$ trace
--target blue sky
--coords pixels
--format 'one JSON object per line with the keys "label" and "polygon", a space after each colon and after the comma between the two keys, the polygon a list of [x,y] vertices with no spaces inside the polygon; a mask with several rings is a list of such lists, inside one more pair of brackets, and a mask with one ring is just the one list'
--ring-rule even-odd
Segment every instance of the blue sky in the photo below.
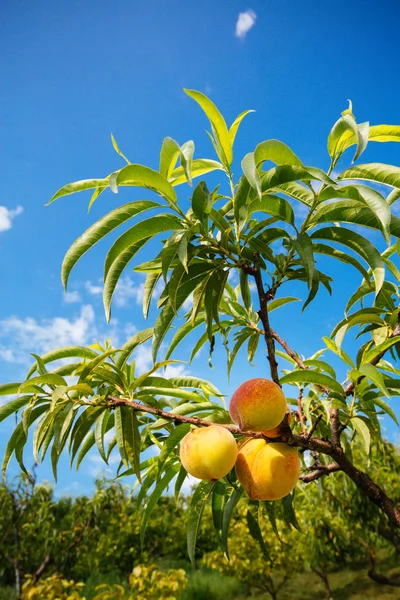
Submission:
{"label": "blue sky", "polygon": [[[230,123],[243,109],[252,108],[258,112],[246,118],[237,140],[235,174],[240,175],[240,158],[262,140],[276,137],[289,144],[305,163],[327,168],[326,138],[330,128],[351,97],[358,120],[375,123],[399,123],[398,24],[400,8],[397,1],[368,2],[272,1],[247,4],[240,1],[138,2],[93,0],[64,2],[5,0],[0,5],[0,108],[2,115],[0,123],[2,185],[0,215],[0,383],[23,377],[31,351],[42,352],[61,344],[86,343],[112,336],[117,345],[134,330],[144,326],[139,303],[141,278],[128,270],[113,309],[113,321],[106,326],[99,291],[103,260],[109,242],[100,245],[84,259],[72,275],[69,295],[64,297],[60,281],[60,265],[66,249],[82,231],[119,202],[150,196],[140,191],[125,191],[117,197],[107,191],[87,216],[87,196],[81,194],[60,200],[47,209],[44,204],[58,188],[69,181],[105,175],[122,166],[110,143],[111,131],[130,160],[157,168],[162,139],[169,135],[181,142],[194,138],[197,156],[214,156],[204,129],[208,123],[198,107],[181,91],[184,86],[208,93]],[[354,272],[328,265],[328,273],[338,275],[332,300],[324,291],[301,318],[300,306],[283,308],[272,324],[299,352],[309,355],[322,346],[321,340],[343,315],[346,294],[360,283]],[[188,369],[211,380],[229,395],[244,378],[266,374],[265,354],[258,353],[254,369],[246,365],[244,355],[228,386],[223,352],[216,350],[213,371],[208,368],[206,352]],[[94,474],[100,469],[94,456],[75,474],[64,464],[60,474],[59,492],[89,490]],[[361,162],[400,162],[400,146],[371,144]],[[11,426],[1,424],[0,451]],[[51,477],[47,464],[39,468],[40,477]],[[149,357],[143,350],[141,360],[148,363]],[[189,191],[181,189],[183,204]],[[304,288],[288,290],[304,295]],[[397,434],[388,424],[390,436]]]}

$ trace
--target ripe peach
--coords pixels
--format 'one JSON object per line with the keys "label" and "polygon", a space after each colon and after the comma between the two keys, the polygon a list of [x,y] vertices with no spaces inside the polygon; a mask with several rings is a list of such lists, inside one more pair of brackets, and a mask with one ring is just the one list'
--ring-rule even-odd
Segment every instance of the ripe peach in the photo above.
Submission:
{"label": "ripe peach", "polygon": [[300,460],[297,450],[284,443],[268,443],[262,439],[251,439],[240,448],[236,463],[236,472],[239,480],[252,500],[278,500],[290,493],[295,486],[299,478],[301,469]]}
{"label": "ripe peach", "polygon": [[[266,437],[271,438],[279,437],[281,434],[280,430],[283,420],[279,425],[272,429],[268,430],[266,430],[262,432]],[[290,425],[291,421],[291,414],[289,410],[287,417],[288,425]]]}
{"label": "ripe peach", "polygon": [[215,481],[228,474],[235,464],[238,451],[235,439],[231,433],[223,427],[216,425],[194,429],[183,438],[180,447],[180,458],[184,467],[190,475],[199,479],[211,481]]}
{"label": "ripe peach", "polygon": [[284,417],[287,407],[286,399],[280,387],[272,381],[261,378],[257,378],[246,381],[238,387],[231,398],[229,410],[232,419],[239,427],[243,431],[261,431],[273,429],[280,424]]}

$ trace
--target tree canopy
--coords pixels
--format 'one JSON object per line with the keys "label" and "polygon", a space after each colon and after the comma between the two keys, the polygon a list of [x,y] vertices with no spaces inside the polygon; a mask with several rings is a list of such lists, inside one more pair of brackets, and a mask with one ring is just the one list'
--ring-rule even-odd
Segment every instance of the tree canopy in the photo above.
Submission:
{"label": "tree canopy", "polygon": [[[35,460],[43,461],[49,453],[55,478],[59,457],[66,450],[77,467],[93,447],[106,463],[114,447],[120,452],[119,476],[135,474],[139,485],[138,505],[148,496],[142,516],[140,536],[142,543],[155,506],[172,482],[177,498],[187,475],[179,460],[179,443],[192,427],[206,427],[216,423],[230,431],[239,442],[249,438],[285,443],[300,450],[303,471],[301,487],[341,470],[366,497],[381,509],[390,528],[400,527],[400,508],[379,483],[358,468],[353,445],[361,444],[366,455],[370,455],[372,439],[378,451],[385,453],[379,417],[384,413],[398,423],[391,401],[400,388],[397,365],[400,350],[399,289],[400,273],[394,259],[399,251],[400,221],[392,209],[400,196],[400,167],[378,163],[350,165],[339,173],[339,161],[359,161],[369,142],[400,142],[400,126],[357,123],[351,104],[334,124],[328,136],[329,170],[307,166],[285,143],[275,139],[263,141],[241,161],[242,175],[235,179],[233,171],[233,147],[239,127],[249,111],[242,112],[229,128],[214,102],[198,91],[184,90],[206,114],[216,158],[195,158],[193,140],[181,145],[170,137],[163,140],[158,169],[130,162],[112,137],[113,147],[126,164],[108,176],[66,184],[48,202],[82,191],[91,190],[90,208],[108,188],[117,195],[120,186],[136,186],[156,194],[153,200],[137,200],[117,207],[89,227],[68,249],[62,265],[62,282],[66,289],[73,268],[95,244],[120,227],[124,229],[111,245],[105,258],[103,300],[106,318],[110,320],[113,295],[123,271],[152,239],[160,250],[133,269],[146,275],[143,303],[145,317],[157,287],[162,292],[157,300],[158,313],[154,325],[128,339],[119,349],[108,342],[87,347],[62,347],[35,358],[24,381],[0,385],[0,394],[14,396],[0,408],[0,421],[15,414],[20,415],[4,453],[3,472],[13,455],[25,472],[23,451],[32,429]],[[196,329],[199,335],[190,356],[191,361],[206,344],[211,352],[220,340],[227,351],[227,375],[231,370],[241,347],[246,344],[250,363],[262,342],[267,350],[271,380],[291,391],[294,410],[290,424],[286,416],[276,436],[270,438],[259,432],[243,431],[232,423],[223,395],[212,383],[194,376],[165,377],[162,372],[187,336]],[[304,356],[279,335],[279,308],[298,299],[284,294],[285,284],[295,281],[303,283],[303,311],[324,287],[331,294],[333,277],[319,269],[318,255],[352,266],[356,282],[346,303],[344,317],[311,356]],[[234,470],[217,482],[202,481],[196,488],[188,516],[188,554],[194,562],[197,533],[205,504],[211,498],[214,525],[226,555],[228,531],[235,508],[245,495]],[[151,339],[154,365],[148,372],[138,374],[131,356],[134,350]],[[288,523],[294,524],[293,493],[278,501]],[[358,352],[352,357],[341,348],[345,337],[357,331]],[[338,376],[328,360],[331,352],[340,360],[345,380]],[[207,183],[209,173],[221,178],[215,188]],[[235,288],[230,282],[230,273],[237,272],[240,284]],[[250,522],[258,537],[257,519]],[[255,512],[259,503],[247,500]]]}

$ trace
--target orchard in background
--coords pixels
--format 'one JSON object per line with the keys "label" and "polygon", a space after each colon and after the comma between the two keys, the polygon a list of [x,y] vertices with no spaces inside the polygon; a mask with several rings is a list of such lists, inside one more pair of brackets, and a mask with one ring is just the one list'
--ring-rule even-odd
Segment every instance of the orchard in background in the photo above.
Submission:
{"label": "orchard in background", "polygon": [[[251,110],[240,114],[229,129],[215,105],[200,92],[185,90],[200,105],[210,122],[210,138],[218,159],[194,158],[193,140],[180,145],[170,137],[162,143],[159,170],[129,162],[112,137],[113,147],[127,164],[107,177],[74,182],[59,189],[50,202],[79,191],[93,190],[89,207],[108,189],[117,194],[120,186],[137,186],[154,191],[160,199],[132,201],[111,211],[86,230],[67,251],[62,266],[62,281],[66,288],[72,268],[95,244],[120,226],[130,225],[112,244],[105,259],[103,300],[107,321],[110,317],[112,297],[121,274],[145,245],[157,236],[159,253],[134,268],[146,276],[142,309],[146,318],[155,289],[163,288],[157,302],[158,314],[153,327],[137,333],[118,350],[112,346],[62,347],[36,358],[24,381],[0,386],[0,394],[16,396],[0,408],[0,420],[18,413],[20,417],[8,443],[3,462],[4,472],[13,454],[24,471],[23,450],[32,427],[35,460],[41,461],[49,454],[56,478],[58,459],[66,447],[77,467],[94,446],[106,463],[115,446],[120,454],[119,475],[137,475],[139,507],[148,496],[142,515],[140,533],[142,543],[155,506],[172,481],[177,498],[187,475],[186,467],[202,477],[192,497],[187,526],[188,554],[194,562],[197,534],[205,505],[210,498],[213,521],[223,552],[228,555],[228,530],[239,499],[246,498],[251,508],[250,534],[264,546],[258,513],[265,501],[276,498],[288,524],[297,527],[292,490],[302,469],[297,493],[309,495],[308,484],[330,474],[342,471],[366,498],[381,509],[385,528],[392,532],[400,527],[400,508],[379,483],[357,467],[356,443],[369,455],[372,438],[378,452],[385,452],[378,415],[386,413],[398,424],[390,399],[399,394],[400,382],[396,365],[400,353],[399,289],[400,273],[393,259],[399,249],[400,219],[391,213],[393,205],[400,197],[400,167],[377,163],[352,166],[337,175],[337,163],[344,153],[357,161],[369,142],[400,141],[400,126],[358,124],[349,105],[328,135],[328,151],[331,161],[328,171],[305,165],[287,145],[275,139],[262,142],[241,160],[243,174],[235,180],[232,173],[233,147],[240,123]],[[346,304],[344,318],[311,357],[305,358],[279,335],[279,308],[297,298],[283,296],[286,282],[304,282],[304,310],[324,286],[330,294],[332,278],[318,269],[318,254],[351,265],[359,278]],[[262,394],[248,381],[236,393],[230,409],[234,425],[220,393],[213,384],[195,376],[163,377],[163,370],[183,340],[195,330],[199,334],[191,352],[191,361],[205,344],[211,351],[220,340],[227,350],[228,375],[241,347],[246,343],[250,363],[261,341],[266,346],[270,375],[259,373],[260,381],[270,377]],[[150,371],[137,375],[131,353],[148,340],[152,340],[154,366]],[[360,340],[357,354],[350,356],[342,349],[343,338],[357,327]],[[329,353],[336,354],[348,375],[342,383],[329,362]],[[221,184],[212,189],[203,178],[197,185],[193,180],[213,172],[221,175]],[[291,416],[280,386],[292,385],[295,397],[287,400],[295,406]],[[375,247],[365,227],[381,234],[384,251]],[[231,272],[238,272],[239,284],[235,290],[228,281]],[[193,441],[197,436],[206,439],[203,451]],[[279,374],[278,361],[284,361],[283,375]],[[236,441],[240,446],[235,470]],[[159,356],[167,341],[166,356]],[[189,459],[181,448],[191,449]],[[268,161],[277,166],[264,169]],[[209,436],[203,428],[213,426]]]}

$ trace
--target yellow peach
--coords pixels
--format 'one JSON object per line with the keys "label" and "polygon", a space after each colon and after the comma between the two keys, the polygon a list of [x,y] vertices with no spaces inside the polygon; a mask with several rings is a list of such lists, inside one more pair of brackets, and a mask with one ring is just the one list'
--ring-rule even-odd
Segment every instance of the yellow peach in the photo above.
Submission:
{"label": "yellow peach", "polygon": [[180,447],[180,457],[182,464],[188,473],[194,477],[202,480],[215,481],[228,474],[235,464],[238,451],[236,442],[234,437],[226,428],[216,425],[194,429],[183,438]]}
{"label": "yellow peach", "polygon": [[243,431],[255,431],[259,432],[272,429],[279,425],[283,419],[287,408],[287,402],[282,390],[278,385],[269,380],[261,378],[255,378],[245,382],[237,388],[232,397],[230,403],[229,411],[232,419],[239,427]]}
{"label": "yellow peach", "polygon": [[236,463],[236,472],[239,480],[251,499],[256,500],[279,500],[291,492],[299,479],[301,468],[299,455],[296,449],[284,443],[268,443],[262,439],[250,439],[240,448]]}
{"label": "yellow peach", "polygon": [[[271,438],[280,437],[281,433],[280,429],[283,422],[283,420],[279,425],[272,429],[268,430],[266,430],[262,432],[266,437]],[[288,424],[289,426],[292,420],[290,410],[287,414],[287,418]]]}

